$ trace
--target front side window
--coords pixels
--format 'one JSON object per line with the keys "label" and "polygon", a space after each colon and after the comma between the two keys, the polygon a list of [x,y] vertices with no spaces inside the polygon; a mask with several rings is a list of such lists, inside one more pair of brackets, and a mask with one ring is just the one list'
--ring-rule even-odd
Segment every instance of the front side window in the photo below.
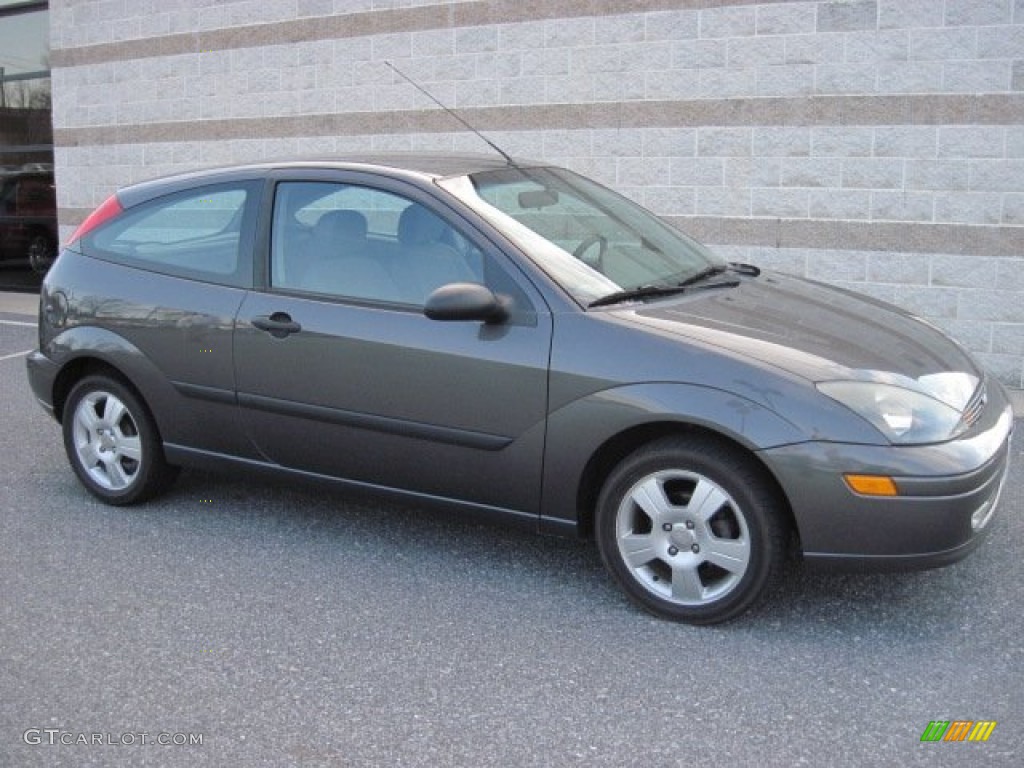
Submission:
{"label": "front side window", "polygon": [[84,254],[173,275],[236,285],[248,285],[251,279],[250,260],[241,258],[245,229],[246,212],[251,209],[257,182],[241,185],[221,185],[169,195],[134,207],[84,237],[81,246]]}
{"label": "front side window", "polygon": [[422,307],[430,293],[444,285],[457,282],[488,283],[486,258],[480,249],[443,218],[416,201],[382,189],[345,183],[296,181],[277,184],[272,225],[270,282],[273,288],[307,292],[356,300]]}
{"label": "front side window", "polygon": [[667,286],[676,284],[711,267],[722,267],[725,263],[703,246],[679,232],[642,207],[588,179],[560,168],[510,168],[445,179],[438,183],[489,221],[530,257],[580,303],[586,305],[606,295],[647,286]]}

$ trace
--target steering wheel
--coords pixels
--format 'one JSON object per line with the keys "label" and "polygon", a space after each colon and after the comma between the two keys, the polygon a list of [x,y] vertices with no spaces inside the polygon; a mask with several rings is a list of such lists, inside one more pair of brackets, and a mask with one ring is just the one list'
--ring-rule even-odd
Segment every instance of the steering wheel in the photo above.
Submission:
{"label": "steering wheel", "polygon": [[[573,252],[574,257],[588,264],[588,266],[596,266],[598,270],[603,272],[603,259],[607,249],[608,241],[606,237],[600,234],[592,234],[582,240],[576,247]],[[593,260],[583,258],[586,254],[594,245],[598,245],[598,252]]]}

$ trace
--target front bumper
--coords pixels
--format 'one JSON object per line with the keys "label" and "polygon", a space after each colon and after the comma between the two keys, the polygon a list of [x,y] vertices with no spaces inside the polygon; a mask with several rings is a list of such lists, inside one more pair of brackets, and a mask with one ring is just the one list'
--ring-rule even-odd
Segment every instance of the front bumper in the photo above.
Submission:
{"label": "front bumper", "polygon": [[[837,568],[876,570],[931,568],[948,564],[965,557],[982,541],[989,528],[1008,471],[1013,413],[1001,387],[991,385],[989,403],[978,422],[965,435],[946,443],[922,446],[879,446],[818,442],[808,442],[766,450],[760,454],[787,493],[799,533],[804,558],[809,562]],[[867,496],[854,493],[843,479],[844,473],[891,476],[900,493],[891,497]]]}

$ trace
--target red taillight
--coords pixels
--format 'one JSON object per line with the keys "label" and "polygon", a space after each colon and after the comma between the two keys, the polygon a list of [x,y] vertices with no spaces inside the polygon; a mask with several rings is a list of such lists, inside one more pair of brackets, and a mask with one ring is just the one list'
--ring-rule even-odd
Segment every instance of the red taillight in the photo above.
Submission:
{"label": "red taillight", "polygon": [[66,245],[69,246],[84,236],[103,223],[123,212],[123,208],[115,195],[111,195],[83,221],[71,236]]}

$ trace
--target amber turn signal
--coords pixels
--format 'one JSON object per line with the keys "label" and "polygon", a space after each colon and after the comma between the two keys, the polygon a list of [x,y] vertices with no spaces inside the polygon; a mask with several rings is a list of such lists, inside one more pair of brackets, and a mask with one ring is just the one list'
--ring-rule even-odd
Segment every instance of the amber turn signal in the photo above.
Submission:
{"label": "amber turn signal", "polygon": [[844,479],[850,488],[857,493],[870,496],[898,496],[898,489],[892,477],[885,476],[850,474],[845,474]]}

